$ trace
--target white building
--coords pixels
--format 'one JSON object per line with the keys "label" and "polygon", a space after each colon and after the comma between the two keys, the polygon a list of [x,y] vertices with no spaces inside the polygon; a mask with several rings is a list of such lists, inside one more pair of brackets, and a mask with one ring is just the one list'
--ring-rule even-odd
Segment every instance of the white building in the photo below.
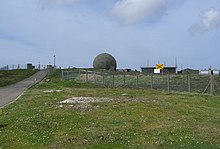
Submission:
{"label": "white building", "polygon": [[220,75],[220,70],[200,70],[199,74],[204,75],[211,75],[213,72],[213,75]]}

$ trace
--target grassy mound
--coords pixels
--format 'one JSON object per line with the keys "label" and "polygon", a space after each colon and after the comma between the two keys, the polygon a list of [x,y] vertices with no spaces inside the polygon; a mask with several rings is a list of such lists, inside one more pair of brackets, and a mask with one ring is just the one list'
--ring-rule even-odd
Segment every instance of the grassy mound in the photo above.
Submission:
{"label": "grassy mound", "polygon": [[1,87],[13,84],[22,80],[29,77],[35,73],[36,73],[36,70],[19,69],[18,69],[16,70],[0,70],[0,87]]}

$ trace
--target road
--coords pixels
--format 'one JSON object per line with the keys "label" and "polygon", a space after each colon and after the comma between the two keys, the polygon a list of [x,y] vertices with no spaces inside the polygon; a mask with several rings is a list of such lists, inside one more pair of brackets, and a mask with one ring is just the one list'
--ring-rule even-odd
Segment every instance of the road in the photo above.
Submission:
{"label": "road", "polygon": [[39,71],[35,74],[31,76],[31,77],[21,81],[15,84],[10,85],[5,87],[0,87],[0,108],[2,108],[12,103],[18,99],[27,89],[39,82],[44,78],[45,78],[47,74],[47,70],[43,70]]}

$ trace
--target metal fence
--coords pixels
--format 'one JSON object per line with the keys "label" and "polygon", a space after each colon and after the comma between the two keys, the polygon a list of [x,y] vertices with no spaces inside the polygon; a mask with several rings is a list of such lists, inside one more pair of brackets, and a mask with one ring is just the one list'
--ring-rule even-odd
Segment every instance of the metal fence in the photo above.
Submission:
{"label": "metal fence", "polygon": [[220,87],[219,89],[220,81],[220,76],[208,75],[201,75],[186,73],[188,74],[158,74],[160,75],[152,74],[147,74],[139,72],[126,72],[104,71],[99,72],[97,71],[80,70],[76,69],[77,70],[62,70],[62,80],[75,80],[103,85],[107,87],[123,87],[142,88],[162,90],[169,92],[180,92],[203,93],[213,95],[220,95]]}

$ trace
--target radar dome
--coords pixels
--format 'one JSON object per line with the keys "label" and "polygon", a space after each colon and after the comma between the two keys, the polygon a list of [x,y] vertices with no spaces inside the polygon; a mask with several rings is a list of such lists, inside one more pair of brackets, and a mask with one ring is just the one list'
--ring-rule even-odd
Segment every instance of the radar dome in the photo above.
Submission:
{"label": "radar dome", "polygon": [[117,64],[115,58],[111,55],[107,53],[101,53],[103,54],[98,54],[100,55],[96,56],[93,62],[93,67],[96,69],[101,69],[112,70],[116,70]]}

